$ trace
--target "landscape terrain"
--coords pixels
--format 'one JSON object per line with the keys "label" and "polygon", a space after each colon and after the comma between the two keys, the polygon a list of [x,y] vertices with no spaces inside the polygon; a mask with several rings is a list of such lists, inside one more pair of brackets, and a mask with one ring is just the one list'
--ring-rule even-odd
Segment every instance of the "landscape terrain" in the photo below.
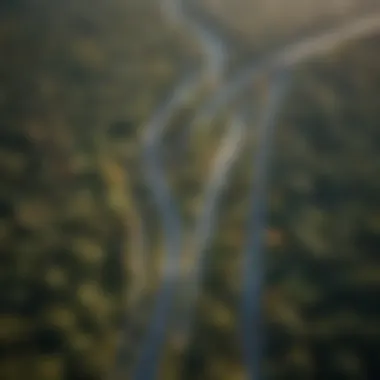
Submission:
{"label": "landscape terrain", "polygon": [[376,0],[300,1],[186,0],[66,0],[19,0],[0,3],[0,378],[9,380],[196,379],[202,380],[285,379],[377,379],[380,373],[380,308],[377,296],[380,289],[380,47],[380,8]]}

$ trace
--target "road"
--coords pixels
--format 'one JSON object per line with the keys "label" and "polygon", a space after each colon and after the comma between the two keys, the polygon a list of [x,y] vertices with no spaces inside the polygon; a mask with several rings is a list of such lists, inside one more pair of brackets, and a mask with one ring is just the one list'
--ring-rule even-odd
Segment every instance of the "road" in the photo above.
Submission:
{"label": "road", "polygon": [[145,128],[143,155],[145,177],[151,189],[161,219],[165,243],[166,256],[162,273],[162,283],[157,294],[152,319],[146,334],[139,359],[133,375],[133,379],[140,380],[154,379],[158,371],[162,348],[165,341],[168,322],[175,292],[180,276],[180,256],[182,249],[182,223],[177,206],[169,188],[161,158],[161,141],[162,135],[175,111],[183,104],[190,100],[205,81],[213,83],[219,81],[219,76],[222,76],[226,57],[225,48],[210,30],[205,28],[194,16],[188,16],[193,13],[186,9],[187,2],[179,0],[171,1],[167,0],[163,4],[163,12],[168,15],[168,21],[174,25],[179,24],[187,26],[199,40],[205,56],[205,62],[203,67],[195,73],[188,73],[175,88],[170,96],[163,103],[152,116]]}
{"label": "road", "polygon": [[270,161],[273,150],[273,140],[278,116],[292,78],[291,72],[287,70],[278,71],[271,79],[267,102],[258,122],[258,136],[259,144],[257,150],[253,156],[252,165],[255,180],[251,190],[251,194],[246,238],[243,254],[242,268],[243,280],[241,311],[241,324],[240,329],[243,352],[243,357],[246,367],[249,380],[259,380],[263,378],[261,370],[261,360],[263,353],[262,335],[261,296],[265,270],[263,237],[266,225],[267,196],[270,171]]}
{"label": "road", "polygon": [[[380,10],[341,25],[337,25],[329,30],[323,30],[310,37],[301,36],[294,41],[250,62],[243,68],[229,78],[223,78],[225,63],[228,55],[225,46],[206,25],[197,23],[196,13],[190,11],[185,2],[167,0],[163,9],[171,22],[187,26],[197,38],[203,47],[206,62],[199,72],[187,73],[184,78],[175,88],[172,95],[158,109],[147,124],[144,149],[145,174],[155,200],[163,226],[166,248],[166,259],[164,264],[162,285],[158,293],[156,307],[144,343],[140,359],[136,368],[134,379],[141,380],[153,380],[156,376],[175,289],[179,281],[179,259],[182,249],[182,237],[183,230],[178,210],[172,197],[161,160],[160,141],[162,134],[176,109],[195,94],[204,81],[219,82],[213,94],[195,115],[189,132],[196,133],[197,129],[211,121],[221,110],[232,102],[249,86],[265,74],[275,75],[279,71],[291,68],[316,56],[327,52],[345,41],[361,38],[380,31]],[[229,156],[236,156],[239,151],[239,143],[244,135],[242,124],[235,120],[231,125],[224,143],[217,154],[211,178],[205,189],[204,211],[200,216],[195,227],[196,242],[194,249],[195,265],[186,282],[196,285],[190,299],[195,299],[199,288],[205,261],[204,252],[213,230],[218,202],[221,192],[228,178],[229,166],[233,160],[225,160]],[[263,140],[261,146],[263,150],[256,159],[257,172],[256,183],[262,183],[265,188],[268,165],[268,154],[270,150],[270,132],[277,105],[268,104],[267,117],[260,126]],[[262,268],[259,263],[255,271],[244,273],[246,278],[244,310],[245,326],[255,313],[252,308],[248,308],[248,298],[254,294],[258,303],[260,281]],[[245,259],[249,262],[257,262],[261,248],[257,248],[258,236],[255,241],[247,242]],[[247,363],[257,362],[257,348],[246,346]],[[265,190],[256,189],[252,204],[264,204]],[[279,93],[283,82],[275,80],[272,85],[272,92]],[[264,221],[257,216],[252,216],[252,220],[256,220],[256,227],[258,235]],[[255,366],[250,369],[250,378],[254,378]],[[192,301],[187,312],[191,313]],[[248,333],[255,336],[255,330]],[[255,379],[260,379],[256,372]]]}
{"label": "road", "polygon": [[198,126],[202,126],[211,122],[224,106],[225,107],[233,101],[259,78],[269,72],[274,72],[283,68],[297,65],[307,61],[319,55],[327,53],[346,41],[351,41],[375,34],[380,32],[380,5],[378,10],[353,20],[332,27],[328,30],[322,30],[311,36],[301,36],[293,41],[268,53],[264,56],[256,58],[248,63],[225,82],[203,106],[195,116],[193,122],[194,129]]}
{"label": "road", "polygon": [[[254,165],[258,187],[252,190],[252,194],[249,229],[251,238],[247,241],[244,256],[245,286],[243,290],[243,325],[250,342],[259,330],[259,322],[258,313],[260,281],[264,271],[262,260],[263,253],[260,238],[265,222],[264,216],[259,213],[265,203],[269,159],[272,131],[275,125],[275,120],[280,103],[278,99],[283,92],[283,78],[277,80],[276,74],[308,60],[319,54],[324,54],[345,41],[360,38],[380,30],[380,19],[378,13],[368,15],[319,33],[308,38],[302,37],[270,54],[249,63],[246,68],[227,81],[196,114],[189,129],[190,135],[198,133],[199,128],[205,128],[221,110],[232,102],[249,86],[257,79],[272,72],[272,82],[270,91],[276,94],[275,100],[269,101],[259,126],[261,137],[259,151],[254,161]],[[216,224],[219,201],[228,178],[230,170],[239,154],[239,142],[244,139],[247,132],[242,126],[242,122],[236,122],[236,118],[231,124],[225,140],[216,156],[209,180],[204,187],[204,198],[189,247],[185,254],[192,256],[189,260],[192,264],[191,271],[185,274],[180,292],[182,298],[186,295],[185,307],[177,317],[173,333],[182,344],[186,344],[191,332],[192,316],[207,261],[205,255]],[[260,353],[259,344],[250,344],[246,341],[244,345],[247,359],[246,364],[249,369],[249,378],[260,379],[258,360]],[[255,263],[252,267],[249,263]]]}

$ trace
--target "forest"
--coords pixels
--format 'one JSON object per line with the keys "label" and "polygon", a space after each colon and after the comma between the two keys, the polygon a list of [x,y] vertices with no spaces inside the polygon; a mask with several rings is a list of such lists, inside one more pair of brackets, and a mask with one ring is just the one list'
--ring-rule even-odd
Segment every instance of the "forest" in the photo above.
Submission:
{"label": "forest", "polygon": [[[49,0],[1,1],[0,7],[0,378],[8,380],[101,380],[110,378],[134,380],[133,372],[143,346],[164,275],[162,268],[167,253],[165,224],[146,173],[144,154],[151,117],[161,104],[169,104],[174,89],[187,72],[196,73],[206,65],[199,41],[181,25],[172,25],[165,18],[158,1],[150,0]],[[380,35],[373,35],[341,43],[338,48],[288,70],[289,85],[276,121],[267,192],[267,221],[264,226],[250,225],[250,201],[260,179],[254,157],[261,147],[257,114],[264,110],[270,96],[270,72],[248,86],[242,95],[225,106],[210,120],[194,119],[217,84],[206,79],[169,117],[162,135],[162,162],[184,232],[177,272],[190,273],[197,261],[191,249],[203,246],[205,260],[198,296],[192,304],[182,281],[177,286],[157,378],[168,380],[242,380],[250,378],[243,360],[240,310],[246,240],[257,228],[263,228],[263,264],[251,272],[263,277],[262,294],[258,300],[263,322],[262,369],[264,379],[376,379],[379,375],[380,332],[378,295],[380,290],[380,49]],[[245,123],[247,130],[237,150],[223,166],[231,165],[211,222],[194,228],[209,205],[205,190],[216,169],[214,160],[234,123]],[[264,48],[251,39],[255,30],[238,32],[218,13],[212,14],[212,0],[202,8],[225,34],[241,41],[226,72],[233,72],[248,59],[283,42],[272,35]],[[177,334],[191,304],[195,308],[191,333],[183,342]],[[235,108],[244,110],[242,120],[236,117]],[[180,227],[172,219],[173,230]],[[208,73],[219,67],[214,63]]]}

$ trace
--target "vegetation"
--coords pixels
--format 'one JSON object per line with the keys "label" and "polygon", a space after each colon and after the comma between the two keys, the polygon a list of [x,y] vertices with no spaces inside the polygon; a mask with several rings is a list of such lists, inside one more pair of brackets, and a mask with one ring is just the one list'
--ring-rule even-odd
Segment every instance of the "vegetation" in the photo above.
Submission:
{"label": "vegetation", "polygon": [[[380,232],[378,223],[380,183],[377,174],[379,170],[379,64],[380,56],[376,47],[379,41],[378,36],[360,42],[343,46],[341,50],[297,69],[291,91],[285,103],[277,130],[269,204],[270,208],[269,223],[266,233],[266,279],[263,304],[267,345],[264,349],[266,379],[367,379],[376,377],[376,356],[380,347],[379,308],[376,295],[380,285],[378,254]],[[242,155],[230,183],[219,218],[219,229],[209,253],[209,262],[202,295],[198,305],[198,321],[195,334],[186,357],[187,364],[179,379],[244,379],[244,374],[241,359],[239,320],[238,316],[241,280],[241,252],[246,239],[247,205],[252,173],[252,152]]]}
{"label": "vegetation", "polygon": [[[0,292],[1,306],[0,329],[0,378],[11,380],[26,379],[102,379],[114,363],[116,341],[136,279],[133,264],[142,222],[139,207],[143,204],[144,194],[140,192],[139,203],[134,201],[133,193],[141,181],[136,163],[139,156],[139,134],[148,114],[159,101],[158,97],[178,75],[178,64],[191,53],[191,47],[186,51],[179,33],[174,34],[163,24],[156,7],[152,1],[67,1],[21,1],[1,3],[0,40],[1,61],[0,114],[0,213],[1,249]],[[148,220],[155,222],[153,214]]]}
{"label": "vegetation", "polygon": [[[181,75],[184,67],[199,63],[199,49],[185,33],[164,23],[154,0],[65,1],[23,0],[2,2],[0,6],[0,332],[0,377],[9,380],[97,380],[104,379],[112,370],[119,341],[124,340],[122,353],[127,374],[134,362],[160,277],[159,266],[163,253],[161,224],[141,167],[141,142],[146,122]],[[329,55],[297,69],[277,127],[269,202],[269,222],[266,231],[266,278],[263,305],[266,326],[265,371],[268,379],[374,379],[380,345],[379,306],[376,298],[380,284],[378,249],[380,242],[380,160],[380,55],[379,36],[347,45]],[[235,165],[222,200],[216,234],[208,251],[208,263],[197,310],[194,334],[186,350],[176,348],[170,336],[161,376],[165,379],[244,380],[238,315],[241,289],[241,253],[246,237],[248,200],[255,177],[252,168],[252,155],[260,142],[251,132]],[[222,135],[229,127],[232,110],[226,107],[210,125],[198,126],[201,132],[186,140],[186,127],[210,89],[202,87],[192,100],[173,115],[164,138],[164,162],[188,232],[199,211],[201,194]],[[248,93],[246,98],[265,98],[264,85]],[[262,109],[265,102],[260,101],[251,108]]]}

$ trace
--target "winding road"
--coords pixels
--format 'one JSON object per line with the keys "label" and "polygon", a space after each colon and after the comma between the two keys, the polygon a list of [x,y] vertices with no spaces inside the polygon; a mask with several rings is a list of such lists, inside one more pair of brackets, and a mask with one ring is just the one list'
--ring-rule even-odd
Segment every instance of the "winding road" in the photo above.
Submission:
{"label": "winding road", "polygon": [[219,76],[223,75],[224,61],[226,57],[223,45],[218,41],[212,33],[197,22],[195,17],[189,17],[185,1],[171,1],[167,0],[162,3],[164,13],[168,14],[168,20],[173,23],[186,24],[199,39],[202,43],[206,62],[199,72],[186,74],[183,80],[177,85],[168,99],[164,101],[146,125],[143,146],[143,161],[145,165],[145,177],[152,191],[162,224],[165,242],[166,257],[162,275],[162,283],[158,292],[151,322],[144,340],[141,354],[134,372],[133,379],[142,380],[154,379],[158,371],[162,349],[166,336],[166,331],[174,295],[180,278],[180,256],[182,248],[182,225],[178,210],[169,187],[161,159],[161,152],[160,139],[175,111],[183,104],[190,100],[204,82],[206,77],[206,81],[218,82]]}
{"label": "winding road", "polygon": [[[206,80],[218,84],[213,94],[195,115],[189,132],[195,133],[198,128],[213,120],[223,107],[228,106],[249,86],[264,75],[272,75],[270,91],[273,95],[259,124],[262,138],[258,155],[255,160],[256,174],[255,183],[260,185],[252,193],[252,209],[250,229],[255,231],[252,238],[247,241],[245,253],[245,284],[243,292],[242,325],[245,330],[244,352],[250,379],[260,380],[261,376],[259,370],[260,364],[259,342],[252,346],[248,341],[253,341],[258,332],[260,289],[264,269],[262,263],[262,248],[260,244],[260,234],[263,227],[265,198],[268,169],[268,161],[276,115],[285,86],[283,76],[277,77],[276,74],[287,70],[318,55],[325,53],[346,41],[364,37],[380,31],[380,8],[366,15],[308,37],[302,36],[270,53],[256,59],[227,79],[223,78],[225,65],[228,59],[228,53],[223,42],[205,25],[197,22],[196,13],[189,10],[188,1],[165,0],[162,10],[168,17],[168,21],[188,28],[199,41],[203,48],[205,62],[201,70],[194,73],[186,73],[185,77],[175,88],[172,94],[158,109],[147,124],[144,142],[143,156],[146,178],[152,191],[162,223],[165,240],[166,259],[164,264],[162,285],[157,295],[156,305],[133,378],[137,380],[151,380],[156,378],[174,294],[180,281],[180,258],[183,242],[183,229],[178,210],[171,193],[161,159],[161,137],[173,114],[184,102],[193,97]],[[191,253],[194,257],[194,266],[185,279],[185,286],[189,284],[189,303],[177,328],[188,333],[191,322],[192,309],[200,287],[205,261],[204,253],[214,228],[218,203],[221,193],[228,179],[230,168],[238,154],[247,129],[236,117],[231,124],[224,141],[216,156],[211,177],[205,188],[203,211],[197,220],[194,230],[194,245]]]}
{"label": "winding road", "polygon": [[[315,36],[300,39],[248,64],[246,69],[239,72],[225,83],[196,114],[189,129],[190,134],[195,134],[199,128],[205,128],[221,110],[232,102],[249,86],[256,80],[272,73],[270,92],[274,94],[269,101],[259,124],[260,146],[254,161],[257,188],[252,189],[251,212],[248,230],[253,232],[247,242],[244,254],[244,271],[245,285],[243,290],[242,327],[245,332],[243,342],[247,367],[250,379],[260,379],[259,367],[260,349],[260,339],[254,339],[260,330],[259,325],[259,312],[261,280],[264,272],[262,247],[260,241],[265,221],[265,202],[271,138],[277,113],[285,89],[283,75],[276,74],[312,58],[316,55],[325,53],[347,40],[360,38],[380,30],[380,19],[378,13],[374,13],[324,31]],[[242,125],[235,120],[231,125],[224,142],[217,154],[210,177],[204,188],[204,198],[197,221],[190,249],[186,249],[186,255],[194,256],[189,260],[193,265],[183,278],[180,290],[181,298],[186,297],[185,307],[176,318],[174,334],[181,344],[186,344],[191,332],[192,316],[207,261],[204,257],[215,227],[218,206],[222,192],[228,179],[228,174],[239,152],[239,143],[244,137]]]}

